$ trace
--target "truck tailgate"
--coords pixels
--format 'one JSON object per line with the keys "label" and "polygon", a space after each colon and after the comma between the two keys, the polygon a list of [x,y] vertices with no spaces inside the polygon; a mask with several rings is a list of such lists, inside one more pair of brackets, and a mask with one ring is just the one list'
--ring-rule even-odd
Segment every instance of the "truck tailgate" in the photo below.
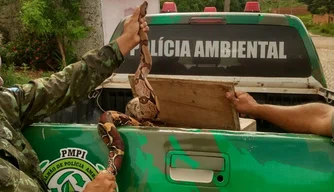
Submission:
{"label": "truck tailgate", "polygon": [[[301,191],[330,191],[334,189],[334,157],[333,142],[328,138],[312,135],[282,134],[255,132],[241,132],[217,130],[207,130],[172,128],[151,128],[121,127],[119,130],[125,143],[125,155],[122,168],[117,178],[120,191],[180,191],[184,192],[201,191],[211,192],[216,191],[269,191],[273,192],[290,191],[296,192]],[[103,169],[101,165],[106,166],[108,150],[99,138],[95,125],[65,124],[36,124],[24,130],[24,134],[38,154],[45,179],[49,180],[49,187],[61,187],[59,183],[52,182],[60,179],[61,175],[57,174],[57,167],[53,168],[53,173],[46,173],[44,168],[53,161],[59,161],[61,156],[65,154],[64,149],[77,149],[77,154],[72,150],[72,157],[80,158],[82,153],[78,154],[78,150],[86,151],[86,160],[98,169]],[[72,182],[73,187],[78,183]],[[50,179],[52,174],[56,178]],[[79,191],[83,188],[77,187]]]}

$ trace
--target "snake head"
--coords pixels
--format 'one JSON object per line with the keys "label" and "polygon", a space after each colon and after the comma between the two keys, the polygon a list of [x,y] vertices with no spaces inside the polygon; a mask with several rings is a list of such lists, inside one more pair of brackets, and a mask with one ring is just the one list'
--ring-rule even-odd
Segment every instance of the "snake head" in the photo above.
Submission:
{"label": "snake head", "polygon": [[144,1],[143,4],[140,5],[140,16],[143,17],[147,14],[147,12],[148,2],[146,1]]}

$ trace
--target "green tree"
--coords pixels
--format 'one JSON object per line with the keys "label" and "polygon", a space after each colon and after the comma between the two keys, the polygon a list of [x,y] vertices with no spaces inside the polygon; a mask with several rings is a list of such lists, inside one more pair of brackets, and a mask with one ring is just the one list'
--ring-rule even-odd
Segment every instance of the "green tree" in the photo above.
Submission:
{"label": "green tree", "polygon": [[299,0],[299,2],[302,2],[308,5],[308,11],[312,13],[313,14],[321,14],[334,13],[334,0]]}
{"label": "green tree", "polygon": [[[213,6],[217,8],[217,11],[222,12],[224,11],[224,0],[160,0],[160,5],[162,9],[162,7],[164,2],[168,1],[172,1],[176,3],[178,11],[179,12],[203,12],[204,8],[208,6]],[[230,11],[233,12],[238,12],[243,11],[245,4],[247,0],[233,0],[232,2],[231,0]]]}
{"label": "green tree", "polygon": [[291,7],[295,7],[305,5],[304,3],[299,1],[300,0],[259,0],[261,7],[261,11],[264,12],[271,12],[271,9],[276,8]]}
{"label": "green tree", "polygon": [[54,35],[56,38],[58,48],[61,55],[62,67],[65,67],[67,64],[66,59],[67,51],[70,51],[72,46],[72,42],[84,37],[87,35],[88,28],[84,24],[82,18],[80,14],[80,8],[79,6],[80,0],[22,0],[21,19],[26,31],[30,33],[34,33],[45,36],[48,35]]}

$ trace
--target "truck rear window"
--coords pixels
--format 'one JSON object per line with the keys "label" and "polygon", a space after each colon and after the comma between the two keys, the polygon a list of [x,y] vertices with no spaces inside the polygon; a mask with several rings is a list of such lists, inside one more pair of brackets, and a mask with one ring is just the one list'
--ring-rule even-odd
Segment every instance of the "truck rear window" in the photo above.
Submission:
{"label": "truck rear window", "polygon": [[[291,27],[262,25],[179,25],[151,25],[149,33],[149,47],[152,57],[153,65],[150,74],[179,75],[223,76],[249,76],[272,77],[307,77],[311,75],[311,71],[309,57],[303,42],[296,29]],[[115,72],[120,73],[134,73],[139,65],[139,48],[138,46],[125,57],[125,63]]]}

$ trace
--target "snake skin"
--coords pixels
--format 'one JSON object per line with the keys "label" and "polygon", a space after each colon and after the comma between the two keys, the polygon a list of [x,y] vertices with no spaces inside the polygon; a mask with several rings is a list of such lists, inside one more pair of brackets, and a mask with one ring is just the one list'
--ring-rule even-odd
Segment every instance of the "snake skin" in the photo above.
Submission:
{"label": "snake skin", "polygon": [[[115,111],[107,111],[102,114],[98,124],[98,132],[102,140],[107,146],[109,150],[108,165],[107,170],[115,175],[117,175],[121,167],[124,154],[124,143],[117,129],[118,126],[128,125],[135,126],[139,126],[143,125],[150,126],[154,125],[149,121],[156,119],[160,111],[158,101],[153,89],[146,78],[152,67],[152,59],[148,47],[148,35],[141,29],[139,30],[140,42],[140,63],[135,73],[135,90],[138,96],[128,102],[125,110],[125,114]],[[139,19],[145,17],[147,12],[148,3],[145,1],[140,7],[140,14]]]}

